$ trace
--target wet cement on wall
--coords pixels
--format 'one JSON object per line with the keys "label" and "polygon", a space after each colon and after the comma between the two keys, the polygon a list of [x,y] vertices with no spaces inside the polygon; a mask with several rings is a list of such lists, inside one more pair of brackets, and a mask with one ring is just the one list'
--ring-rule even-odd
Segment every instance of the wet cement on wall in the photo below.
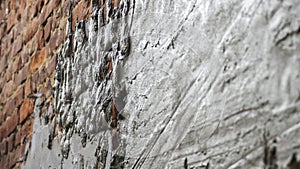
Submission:
{"label": "wet cement on wall", "polygon": [[299,17],[300,3],[295,0],[280,1],[238,0],[225,2],[213,1],[155,1],[123,0],[114,10],[111,5],[100,6],[93,0],[93,13],[90,20],[76,22],[76,30],[72,33],[70,19],[67,25],[67,40],[58,58],[55,91],[55,103],[49,108],[58,111],[54,117],[39,117],[39,101],[43,96],[36,97],[34,133],[24,168],[194,168],[296,168],[300,165],[296,157],[300,152],[300,86],[300,46],[300,21]]}

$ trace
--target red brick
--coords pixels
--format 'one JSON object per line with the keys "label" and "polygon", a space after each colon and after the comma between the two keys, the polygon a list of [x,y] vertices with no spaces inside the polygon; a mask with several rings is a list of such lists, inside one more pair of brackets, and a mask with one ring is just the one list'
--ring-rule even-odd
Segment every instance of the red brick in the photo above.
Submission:
{"label": "red brick", "polygon": [[37,36],[38,48],[38,49],[42,49],[40,48],[44,47],[45,44],[43,36],[44,36],[44,34],[43,29],[42,29],[38,30]]}
{"label": "red brick", "polygon": [[[1,109],[0,112],[0,126],[1,128],[1,124],[5,121],[5,117],[3,112],[2,111]],[[1,140],[1,131],[0,133],[0,142]]]}
{"label": "red brick", "polygon": [[32,76],[31,82],[30,87],[31,85],[31,89],[33,93],[37,91],[37,87],[39,84],[38,85],[39,73],[37,72],[35,72]]}
{"label": "red brick", "polygon": [[4,107],[2,112],[5,116],[5,117],[9,116],[13,114],[13,111],[15,107],[16,103],[16,99],[10,99],[6,104]]}
{"label": "red brick", "polygon": [[37,71],[32,74],[32,80],[31,78],[32,81],[31,86],[32,88],[34,84],[38,84],[39,82],[39,72]]}
{"label": "red brick", "polygon": [[18,56],[17,58],[16,56],[15,62],[14,60],[12,68],[13,72],[16,72],[20,70],[22,66],[22,60],[20,56]]}
{"label": "red brick", "polygon": [[23,50],[21,54],[22,65],[24,65],[28,62],[29,58],[28,52],[27,49],[25,50]]}
{"label": "red brick", "polygon": [[37,31],[37,30],[39,26],[37,17],[36,19],[32,20],[32,22],[28,25],[24,34],[23,35],[23,42],[26,43],[34,36]]}
{"label": "red brick", "polygon": [[36,71],[40,66],[44,64],[45,60],[46,60],[47,54],[46,48],[43,48],[39,53],[38,51],[32,59],[30,65],[30,74]]}
{"label": "red brick", "polygon": [[44,66],[40,69],[39,74],[38,83],[40,84],[44,83],[47,77],[46,70],[45,71],[45,66]]}
{"label": "red brick", "polygon": [[23,126],[22,125],[21,136],[21,140],[25,141],[25,140],[28,136],[32,130],[32,124],[31,120],[27,120]]}
{"label": "red brick", "polygon": [[[13,46],[11,44],[13,43],[15,36],[14,38],[14,33],[12,31],[8,33],[7,37],[7,41],[6,41],[8,46]],[[6,49],[7,51],[7,48]]]}
{"label": "red brick", "polygon": [[1,156],[0,161],[1,159],[0,164],[2,168],[3,166],[3,169],[5,169],[9,168],[9,156],[7,155],[3,156]]}
{"label": "red brick", "polygon": [[7,139],[8,144],[7,148],[8,146],[8,152],[10,152],[14,149],[15,145],[14,147],[15,141],[15,135],[13,132]]}
{"label": "red brick", "polygon": [[54,51],[56,48],[57,47],[58,47],[57,41],[60,35],[59,36],[58,31],[55,31],[51,36],[49,42],[49,47],[50,51]]}
{"label": "red brick", "polygon": [[7,55],[1,55],[0,64],[0,72],[1,72],[6,69],[8,65],[7,64]]}
{"label": "red brick", "polygon": [[22,123],[28,116],[32,114],[34,109],[33,100],[31,99],[26,98],[23,103],[19,111],[20,111],[20,123]]}
{"label": "red brick", "polygon": [[[24,29],[25,28],[21,27],[21,22],[19,21],[17,21],[15,25],[12,29],[13,33],[14,31],[14,35],[15,37],[19,36]],[[18,14],[17,17],[17,19],[21,20],[21,14]]]}
{"label": "red brick", "polygon": [[76,6],[72,11],[72,30],[74,30],[77,19],[78,17],[78,21],[82,20],[82,19],[86,18],[89,13],[89,8],[90,10],[88,3],[88,1],[79,1],[81,2],[77,5]]}
{"label": "red brick", "polygon": [[58,6],[61,2],[61,0],[51,0],[49,4],[47,5],[49,8],[49,10],[53,11],[54,9],[58,7]]}
{"label": "red brick", "polygon": [[63,4],[63,8],[62,6],[63,10],[62,8],[63,12],[63,16],[61,17],[67,17],[69,12],[70,1],[64,1]]}
{"label": "red brick", "polygon": [[19,1],[18,13],[24,15],[25,11],[28,11],[24,9],[26,9],[26,2],[23,0],[24,1]]}
{"label": "red brick", "polygon": [[8,33],[11,29],[14,24],[15,24],[16,14],[15,10],[12,10],[9,14],[7,19],[6,22],[7,26],[6,27],[6,33]]}
{"label": "red brick", "polygon": [[15,89],[20,85],[25,82],[25,79],[26,81],[28,74],[29,76],[29,65],[27,64],[18,72],[19,73],[15,75],[14,83],[14,87]]}
{"label": "red brick", "polygon": [[13,81],[12,80],[10,81],[6,84],[4,89],[6,92],[6,96],[4,97],[8,97],[11,96],[14,90],[13,91],[14,84],[13,86]]}
{"label": "red brick", "polygon": [[22,48],[22,42],[23,44],[22,37],[20,36],[18,36],[17,39],[14,40],[13,46],[12,50],[13,48],[12,52],[13,50],[12,55],[15,56]]}
{"label": "red brick", "polygon": [[16,107],[18,107],[23,103],[24,97],[24,87],[22,87],[18,89],[16,95]]}
{"label": "red brick", "polygon": [[46,85],[45,84],[46,90],[47,90],[45,94],[46,98],[50,99],[49,98],[51,99],[52,91],[53,93],[53,87],[52,86],[51,81],[49,78],[48,81]]}
{"label": "red brick", "polygon": [[[39,92],[45,95],[48,93],[48,89],[43,85],[40,85],[39,88]],[[47,107],[43,107],[42,110],[42,112],[44,108],[45,108]]]}
{"label": "red brick", "polygon": [[4,10],[0,10],[0,18],[1,20],[5,18],[5,15],[6,11]]}
{"label": "red brick", "polygon": [[20,146],[13,152],[9,153],[9,167],[12,168],[12,167],[15,168],[14,166],[17,162],[20,157],[22,156],[21,152],[21,148]]}
{"label": "red brick", "polygon": [[24,97],[26,97],[30,94],[32,93],[31,80],[31,78],[27,79],[27,81],[25,83]]}
{"label": "red brick", "polygon": [[47,75],[48,77],[54,72],[56,67],[57,59],[56,54],[50,61],[49,63],[48,61],[48,64],[46,68]]}
{"label": "red brick", "polygon": [[15,147],[19,145],[21,142],[21,129],[22,128],[18,127],[16,132],[15,139]]}
{"label": "red brick", "polygon": [[2,56],[6,55],[10,55],[9,54],[11,50],[11,49],[12,44],[11,46],[10,41],[7,36],[6,42],[8,43],[2,43],[1,46],[1,54]]}
{"label": "red brick", "polygon": [[13,64],[9,64],[7,69],[5,75],[6,82],[10,81],[12,79],[12,75],[14,72],[13,68]]}
{"label": "red brick", "polygon": [[37,42],[37,41],[34,37],[34,39],[31,39],[33,40],[28,43],[26,48],[28,56],[31,56],[37,49],[37,44],[36,46]]}
{"label": "red brick", "polygon": [[11,115],[13,116],[8,117],[6,121],[6,134],[8,135],[12,132],[13,132],[16,127],[17,127],[19,120],[19,118],[17,110]]}
{"label": "red brick", "polygon": [[52,18],[50,18],[52,17],[48,18],[47,23],[44,28],[44,41],[48,40],[49,37],[51,32],[52,26]]}
{"label": "red brick", "polygon": [[60,4],[61,0],[54,0],[50,1],[50,3],[43,7],[42,12],[41,10],[40,23],[41,25],[45,23],[45,22],[49,16],[58,5]]}
{"label": "red brick", "polygon": [[6,140],[3,140],[1,144],[1,153],[0,154],[2,155],[6,155],[8,151],[8,144]]}
{"label": "red brick", "polygon": [[59,35],[56,43],[57,43],[57,46],[61,45],[64,41],[64,36],[65,32],[64,34],[64,29],[60,29],[58,35]]}
{"label": "red brick", "polygon": [[30,20],[36,16],[37,16],[38,10],[38,4],[36,2],[32,1],[31,1],[26,4],[30,4],[28,3],[32,4],[28,6],[31,8],[27,9],[29,12],[29,18]]}
{"label": "red brick", "polygon": [[26,148],[26,144],[22,144],[21,146],[20,144],[19,158],[24,156],[24,153]]}
{"label": "red brick", "polygon": [[3,125],[0,126],[0,141],[1,141],[5,138],[7,137],[6,130],[6,126],[5,128],[6,122],[5,122],[1,124]]}
{"label": "red brick", "polygon": [[63,30],[56,30],[51,36],[49,42],[49,47],[50,51],[54,51],[58,46],[62,44],[64,40],[64,35],[63,37],[64,33]]}
{"label": "red brick", "polygon": [[[27,7],[26,8],[24,7],[20,7],[19,9],[19,13],[23,14],[21,16],[20,27],[22,30],[27,26],[28,22],[28,20],[29,16],[28,16],[30,11],[28,10],[31,8]],[[23,2],[22,0],[21,2]]]}
{"label": "red brick", "polygon": [[[5,24],[1,24],[0,27],[0,39],[1,41],[3,37],[4,39],[5,29]],[[0,16],[3,16],[1,12],[3,12],[3,10],[1,11],[0,9]],[[2,19],[1,18],[1,20],[2,20]]]}
{"label": "red brick", "polygon": [[[53,16],[53,20],[58,21],[60,22],[53,22],[52,29],[53,27],[53,31],[55,28],[58,28],[62,21],[66,21],[67,19],[67,17],[63,18],[62,15],[63,17],[63,9],[61,8],[57,8],[54,15]],[[66,25],[65,23],[64,27]]]}

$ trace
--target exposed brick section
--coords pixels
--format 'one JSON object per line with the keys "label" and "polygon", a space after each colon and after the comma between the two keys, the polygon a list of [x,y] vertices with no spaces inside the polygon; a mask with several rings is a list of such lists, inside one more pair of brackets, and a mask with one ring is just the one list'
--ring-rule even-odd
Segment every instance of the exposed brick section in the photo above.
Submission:
{"label": "exposed brick section", "polygon": [[[31,116],[34,108],[34,99],[27,97],[36,92],[40,92],[47,96],[47,105],[51,102],[53,97],[52,86],[54,81],[57,53],[65,38],[65,28],[67,21],[69,5],[69,0],[2,0],[0,3],[0,21],[4,20],[0,25],[0,99],[0,168],[18,168],[22,165],[18,161],[23,155],[26,143],[29,142],[32,134],[33,117]],[[79,0],[75,0],[73,8],[73,28],[74,30],[76,18],[80,20],[91,15],[91,1]],[[118,0],[114,0],[114,5],[118,3]],[[42,110],[45,112],[46,108]]]}

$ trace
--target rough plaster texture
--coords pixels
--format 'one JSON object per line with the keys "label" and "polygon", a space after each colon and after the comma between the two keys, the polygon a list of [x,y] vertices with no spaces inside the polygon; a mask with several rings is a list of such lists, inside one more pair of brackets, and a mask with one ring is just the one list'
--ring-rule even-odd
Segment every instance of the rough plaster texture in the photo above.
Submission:
{"label": "rough plaster texture", "polygon": [[[299,168],[296,155],[300,153],[300,86],[300,47],[300,21],[299,16],[300,4],[297,0],[277,1],[241,0],[225,1],[188,1],[184,0],[172,1],[158,1],[124,0],[122,5],[115,9],[107,5],[103,14],[103,7],[94,6],[92,18],[87,21],[78,22],[74,33],[67,27],[67,39],[58,60],[55,93],[56,101],[52,106],[58,111],[52,122],[45,125],[38,120],[39,102],[36,98],[34,133],[24,168],[123,168],[280,168]],[[60,125],[60,131],[55,131],[56,125]]]}

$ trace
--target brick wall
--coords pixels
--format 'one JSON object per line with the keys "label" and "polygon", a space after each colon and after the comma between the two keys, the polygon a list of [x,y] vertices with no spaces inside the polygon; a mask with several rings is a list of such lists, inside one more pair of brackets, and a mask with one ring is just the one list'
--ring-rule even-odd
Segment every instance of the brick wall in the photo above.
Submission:
{"label": "brick wall", "polygon": [[[34,109],[34,99],[27,96],[37,92],[44,94],[46,98],[44,105],[50,105],[53,99],[52,94],[53,93],[52,86],[54,82],[54,77],[57,53],[61,46],[65,38],[65,30],[69,8],[69,1],[57,0],[23,0],[19,1],[15,0],[2,0],[0,6],[0,17],[1,21],[0,28],[0,87],[0,155],[0,168],[19,168],[26,153],[26,145],[30,145],[30,141],[32,134],[33,117],[31,115]],[[88,17],[91,13],[91,1],[75,0],[73,7],[73,23],[78,20]],[[42,109],[44,114],[46,109]]]}

